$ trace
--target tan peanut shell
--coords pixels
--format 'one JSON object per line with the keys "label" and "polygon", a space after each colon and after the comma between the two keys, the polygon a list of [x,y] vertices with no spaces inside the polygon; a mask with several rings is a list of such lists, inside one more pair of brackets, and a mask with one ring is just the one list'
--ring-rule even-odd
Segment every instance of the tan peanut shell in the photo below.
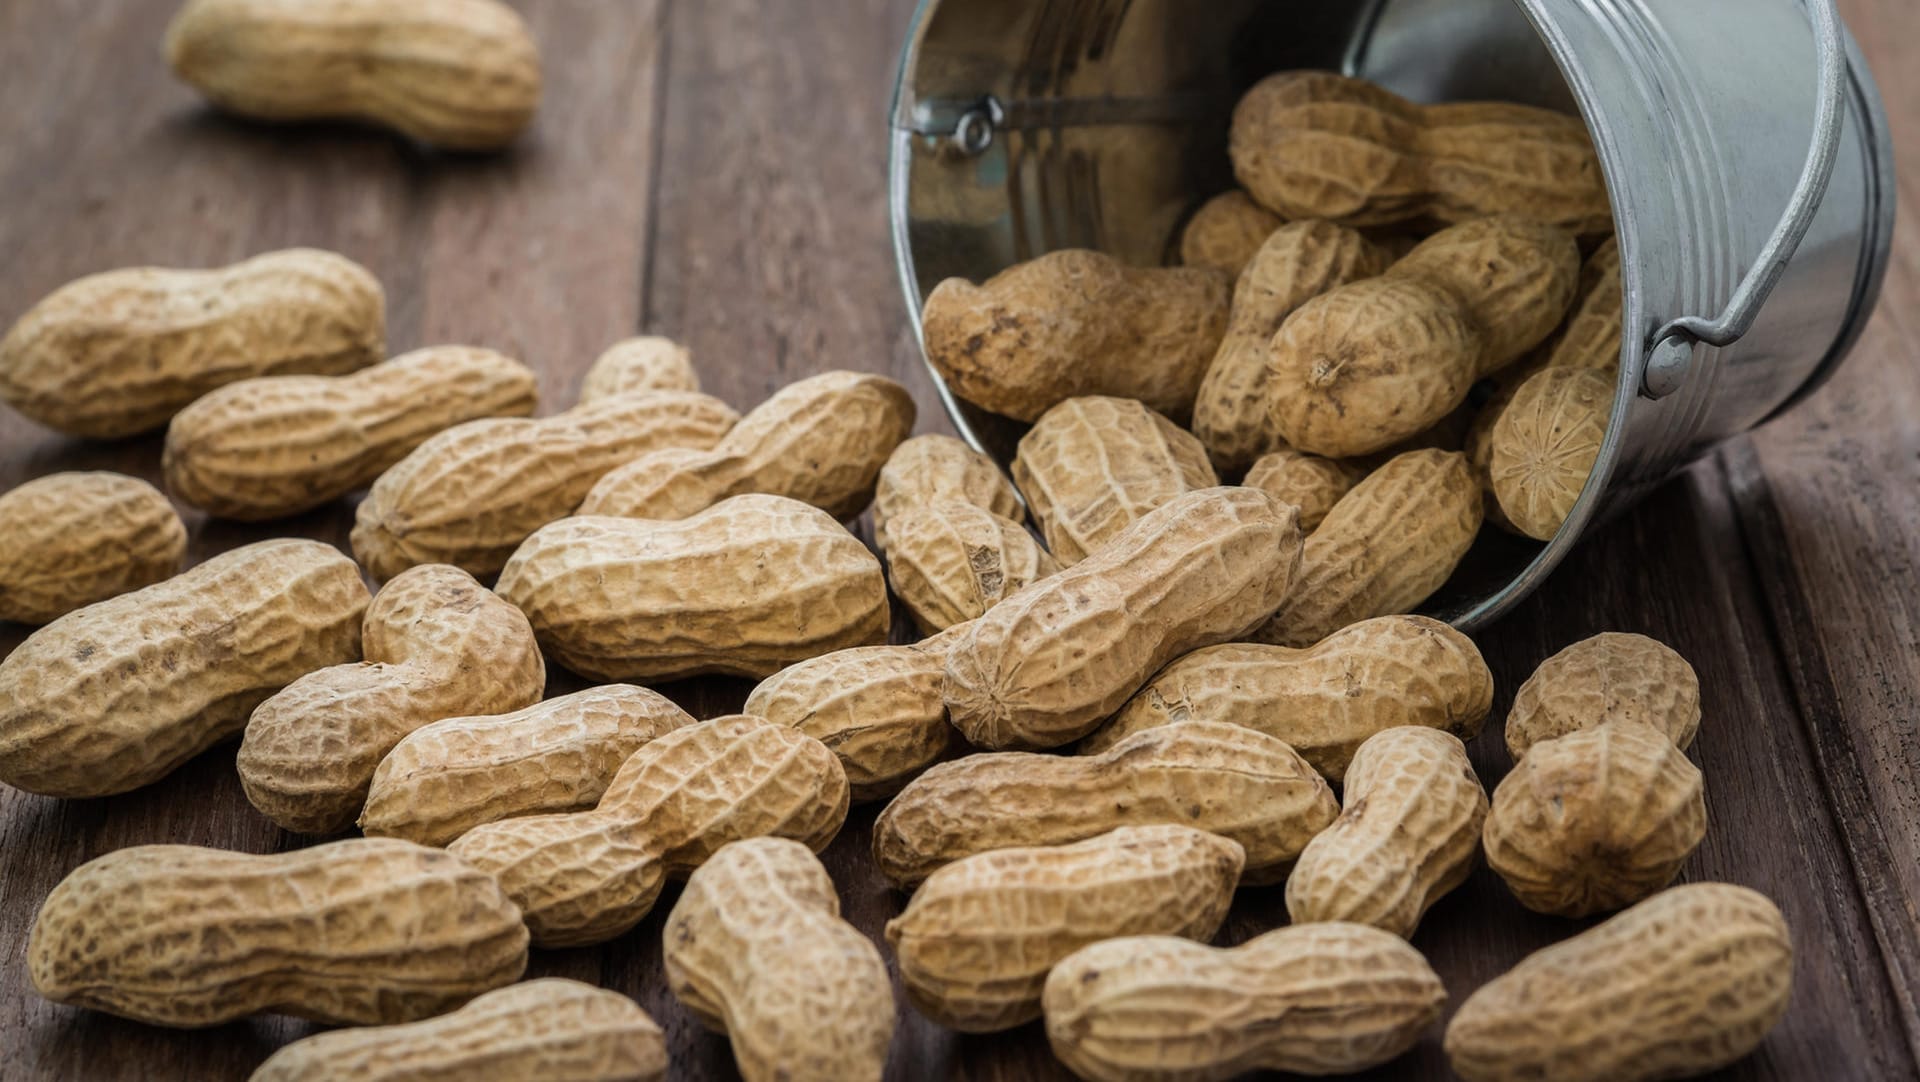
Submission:
{"label": "tan peanut shell", "polygon": [[1289,224],[1272,233],[1250,260],[1235,286],[1228,328],[1198,390],[1192,418],[1193,429],[1219,468],[1229,470],[1246,466],[1263,453],[1277,449],[1279,441],[1269,413],[1269,349],[1273,338],[1289,316],[1310,300],[1337,287],[1382,273],[1389,263],[1384,251],[1354,230],[1323,221],[1303,221]]}
{"label": "tan peanut shell", "polygon": [[1577,116],[1505,102],[1454,102],[1425,106],[1418,146],[1432,197],[1426,210],[1441,221],[1458,223],[1494,215],[1515,215],[1587,236],[1611,232],[1614,222],[1604,174],[1583,121]]}
{"label": "tan peanut shell", "polygon": [[1537,743],[1496,789],[1483,834],[1488,863],[1526,908],[1553,915],[1581,917],[1622,908],[1670,885],[1705,834],[1707,822],[1701,773],[1661,731],[1637,722],[1615,722]]}
{"label": "tan peanut shell", "polygon": [[906,388],[884,376],[833,370],[787,385],[749,413],[709,451],[669,449],[642,456],[604,476],[587,495],[577,513],[652,519],[683,519],[731,496],[753,493],[780,495],[819,507],[841,521],[857,516],[870,502],[880,468],[913,427],[917,411]]}
{"label": "tan peanut shell", "polygon": [[465,346],[440,346],[418,350],[346,376],[280,376],[241,381],[211,392],[175,415],[168,428],[163,464],[169,490],[186,503],[218,517],[256,522],[312,509],[369,484],[434,433],[472,419],[531,415],[536,405],[537,381],[531,369],[494,351]]}
{"label": "tan peanut shell", "polygon": [[891,519],[909,507],[951,501],[972,504],[1019,524],[1026,517],[1020,497],[994,462],[955,437],[932,434],[913,437],[899,444],[878,474],[872,512],[876,545],[884,552],[888,545],[887,526]]}
{"label": "tan peanut shell", "polygon": [[1260,733],[1225,724],[1196,722],[1137,733],[1100,755],[1068,757],[1026,752],[979,753],[935,766],[910,783],[882,810],[873,827],[873,854],[880,871],[896,886],[910,888],[943,866],[978,853],[1019,846],[1058,845],[1093,837],[1119,827],[1172,823],[1208,831],[1238,841],[1246,852],[1246,882],[1276,882],[1312,836],[1332,822],[1339,810],[1328,784],[1286,744]]}
{"label": "tan peanut shell", "polygon": [[545,687],[545,667],[526,617],[462,571],[445,565],[423,565],[401,573],[382,588],[367,609],[363,629],[364,661],[325,668],[302,677],[260,704],[249,719],[235,764],[249,802],[283,828],[302,833],[333,833],[352,826],[367,798],[369,784],[381,760],[410,732],[442,718],[517,711],[539,701]]}
{"label": "tan peanut shell", "polygon": [[1211,198],[1195,212],[1182,230],[1180,248],[1182,265],[1215,269],[1237,278],[1270,235],[1285,224],[1281,218],[1257,204],[1244,191],[1234,190]]}
{"label": "tan peanut shell", "polygon": [[846,773],[854,801],[881,800],[891,796],[924,769],[943,758],[957,735],[949,722],[940,691],[945,653],[917,646],[882,645],[845,649],[796,663],[763,680],[748,697],[741,711],[798,730],[823,742],[838,757]]}
{"label": "tan peanut shell", "polygon": [[805,845],[782,838],[763,837],[728,843],[692,874],[665,924],[663,955],[670,991],[708,1027],[729,1036],[737,1065],[746,1082],[878,1082],[885,1069],[896,1016],[886,964],[874,944],[839,915],[839,899],[825,869]]}
{"label": "tan peanut shell", "polygon": [[641,747],[619,770],[593,811],[510,818],[474,828],[449,846],[449,851],[497,878],[522,911],[535,943],[550,947],[589,945],[624,934],[648,914],[667,876],[684,877],[731,840],[770,835],[796,839],[815,851],[823,850],[844,824],[849,802],[845,773],[826,746],[800,732],[755,717],[729,716],[680,728]]}
{"label": "tan peanut shell", "polygon": [[908,509],[891,519],[887,560],[892,589],[923,633],[935,633],[978,617],[1007,596],[1060,570],[1059,565],[1021,525],[970,504],[949,502]]}
{"label": "tan peanut shell", "polygon": [[76,610],[32,634],[0,663],[0,781],[30,792],[63,797],[98,797],[124,792],[155,782],[195,755],[240,734],[254,706],[306,673],[358,657],[368,593],[353,562],[330,546],[310,540],[280,539],[235,548],[169,580]]}
{"label": "tan peanut shell", "polygon": [[1704,883],[1672,887],[1581,934],[1528,956],[1509,972],[1483,986],[1463,1004],[1447,1028],[1445,1047],[1450,1066],[1468,1082],[1501,1082],[1550,1078],[1562,1082],[1645,1082],[1702,1075],[1743,1058],[1757,1048],[1785,1012],[1790,997],[1794,954],[1789,931],[1777,906],[1756,891],[1728,884]]}
{"label": "tan peanut shell", "polygon": [[1489,436],[1489,473],[1491,488],[1507,519],[1521,532],[1537,540],[1551,540],[1565,522],[1586,485],[1604,439],[1615,396],[1613,375],[1586,368],[1559,367],[1544,369],[1522,382],[1511,401],[1501,410]]}
{"label": "tan peanut shell", "polygon": [[80,608],[165,580],[177,571],[186,552],[186,527],[164,495],[144,481],[111,472],[66,472],[40,477],[0,495],[0,620],[40,625]]}
{"label": "tan peanut shell", "polygon": [[177,1027],[207,1027],[265,1011],[334,1023],[368,1025],[411,1021],[450,1011],[475,995],[516,981],[526,966],[528,937],[513,904],[494,880],[444,852],[393,839],[352,839],[281,854],[253,855],[185,845],[140,845],[116,851],[82,865],[63,879],[41,906],[26,948],[28,970],[35,988],[49,1000],[99,1010],[152,1024]]}
{"label": "tan peanut shell", "polygon": [[1516,216],[1499,216],[1468,221],[1433,234],[1388,269],[1389,276],[1414,278],[1440,286],[1454,298],[1483,337],[1475,375],[1482,378],[1515,362],[1554,333],[1576,297],[1582,271],[1579,248],[1573,235],[1553,226]]}
{"label": "tan peanut shell", "polygon": [[342,256],[308,248],[267,253],[220,269],[190,270],[144,267],[111,271],[74,280],[38,302],[0,340],[0,399],[39,423],[71,435],[105,438],[132,436],[164,425],[173,414],[207,392],[236,380],[283,374],[341,375],[380,361],[384,355],[384,291],[369,272]]}
{"label": "tan peanut shell", "polygon": [[1225,332],[1231,284],[1224,273],[1204,268],[1131,268],[1100,252],[1063,249],[1008,269],[979,285],[955,278],[940,283],[927,298],[923,313],[923,335],[929,360],[957,395],[981,407],[1022,421],[1033,421],[1062,400],[1091,394],[1137,399],[1153,410],[1181,420],[1190,413],[1197,388]]}
{"label": "tan peanut shell", "polygon": [[1286,902],[1292,923],[1347,921],[1374,926],[1408,939],[1431,904],[1466,881],[1475,861],[1489,801],[1459,737],[1430,728],[1402,726],[1383,730],[1360,746],[1345,777],[1342,815],[1307,845],[1286,882]]}
{"label": "tan peanut shell", "polygon": [[1184,493],[1216,486],[1220,483],[1199,440],[1138,401],[1096,396],[1067,399],[1048,411],[1020,440],[1012,469],[1014,481],[1025,498],[1053,556],[1063,566],[1074,565],[1102,547],[1138,519]]}
{"label": "tan peanut shell", "polygon": [[669,522],[602,517],[569,518],[541,529],[517,550],[499,579],[498,592],[525,612],[549,656],[574,671],[599,680],[671,679],[709,672],[763,678],[789,664],[844,648],[880,643],[888,633],[889,612],[883,571],[873,554],[828,513],[785,497],[755,494],[733,497],[688,518]]}
{"label": "tan peanut shell", "polygon": [[247,1082],[322,1082],[350,1078],[366,1082],[433,1082],[461,1078],[518,1078],[570,1082],[662,1082],[669,1062],[663,1031],[644,1010],[626,996],[569,979],[545,978],[520,983],[479,996],[460,1009],[430,1020],[389,1026],[340,1030],[313,1035],[284,1046],[256,1069]]}
{"label": "tan peanut shell", "polygon": [[358,825],[368,836],[394,836],[429,845],[445,845],[477,825],[525,815],[586,810],[595,806],[623,763],[645,743],[693,722],[693,718],[663,696],[644,688],[617,684],[591,688],[508,713],[447,718],[419,728],[401,739],[377,766]]}
{"label": "tan peanut shell", "polygon": [[1307,541],[1297,582],[1270,622],[1255,633],[1258,641],[1306,647],[1352,624],[1377,616],[1408,612],[1445,584],[1473,543],[1483,518],[1480,489],[1464,454],[1427,450],[1399,454],[1344,495]]}
{"label": "tan peanut shell", "polygon": [[1002,849],[978,854],[941,868],[916,890],[904,911],[886,924],[886,939],[895,952],[908,998],[924,1014],[944,1026],[973,1034],[1005,1030],[1040,1017],[1044,980],[1053,964],[1090,943],[1119,936],[1166,934],[1204,941],[1213,937],[1227,914],[1245,857],[1241,847],[1231,840],[1178,824],[1119,828],[1094,838],[1067,845]]}
{"label": "tan peanut shell", "polygon": [[1623,296],[1618,241],[1610,238],[1589,256],[1582,268],[1580,300],[1565,325],[1552,342],[1544,364],[1549,367],[1578,367],[1608,373],[1618,372],[1621,352]]}
{"label": "tan peanut shell", "polygon": [[974,744],[994,749],[1058,747],[1087,735],[1169,661],[1192,650],[1240,638],[1260,625],[1295,584],[1301,546],[1296,511],[1251,488],[1216,488],[1183,495],[1140,518],[1095,555],[1007,598],[976,620],[948,650],[943,692],[954,725]]}
{"label": "tan peanut shell", "polygon": [[542,92],[540,54],[526,25],[510,6],[497,0],[411,0],[399,7],[379,0],[188,0],[166,31],[165,54],[174,73],[224,110],[266,121],[353,120],[384,126],[419,141],[455,149],[486,150],[506,146],[530,123]]}
{"label": "tan peanut shell", "polygon": [[418,563],[449,563],[479,577],[499,573],[514,550],[538,528],[570,514],[604,474],[648,452],[669,446],[703,450],[717,444],[739,417],[718,399],[696,393],[662,392],[654,394],[618,396],[541,419],[494,419],[466,422],[433,436],[380,476],[358,508],[351,540],[356,558],[377,578],[389,578]]}
{"label": "tan peanut shell", "polygon": [[1505,723],[1505,744],[1517,763],[1535,743],[1616,721],[1640,722],[1661,730],[1682,752],[1691,746],[1701,719],[1699,680],[1691,665],[1673,649],[1647,636],[1623,633],[1605,633],[1577,642],[1544,661],[1519,688]]}
{"label": "tan peanut shell", "polygon": [[1365,475],[1365,471],[1349,463],[1289,450],[1280,450],[1263,455],[1249,468],[1243,483],[1247,487],[1260,489],[1279,502],[1300,508],[1300,529],[1309,534],[1316,529],[1337,502]]}
{"label": "tan peanut shell", "polygon": [[656,336],[640,336],[622,340],[609,347],[592,362],[583,380],[578,399],[580,405],[619,395],[667,391],[699,392],[701,385],[688,348],[668,338]]}

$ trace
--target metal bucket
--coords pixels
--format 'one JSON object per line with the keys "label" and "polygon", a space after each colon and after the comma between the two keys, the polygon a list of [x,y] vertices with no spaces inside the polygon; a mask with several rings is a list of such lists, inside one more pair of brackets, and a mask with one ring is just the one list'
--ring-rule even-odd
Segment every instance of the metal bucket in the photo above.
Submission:
{"label": "metal bucket", "polygon": [[[1626,505],[1722,440],[1754,428],[1811,393],[1845,357],[1870,316],[1889,257],[1895,202],[1892,147],[1877,88],[1828,0],[1132,0],[924,0],[905,48],[892,120],[891,200],[899,271],[916,318],[927,291],[947,276],[978,279],[1059,247],[1095,247],[1137,264],[1161,264],[1190,210],[1234,183],[1226,150],[1229,113],[1242,92],[1267,73],[1292,68],[1342,69],[1421,101],[1499,99],[1576,110],[1587,120],[1611,191],[1622,258],[1626,338],[1611,424],[1591,478],[1565,526],[1549,544],[1526,542],[1489,530],[1427,611],[1469,629],[1496,618],[1537,586],[1593,522]],[[967,439],[1005,466],[1025,426],[959,401],[939,382],[949,412]]]}

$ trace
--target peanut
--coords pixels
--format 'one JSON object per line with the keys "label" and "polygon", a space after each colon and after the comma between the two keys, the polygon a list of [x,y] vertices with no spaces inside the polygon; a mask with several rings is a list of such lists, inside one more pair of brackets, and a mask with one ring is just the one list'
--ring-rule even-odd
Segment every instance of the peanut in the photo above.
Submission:
{"label": "peanut", "polygon": [[1078,843],[1048,847],[1012,848],[977,854],[937,870],[914,894],[906,909],[886,925],[886,936],[897,957],[908,997],[920,1011],[944,1026],[972,1033],[1000,1031],[1039,1018],[1046,974],[1054,964],[1087,944],[1118,936],[1164,934],[1205,941],[1217,932],[1227,913],[1244,860],[1242,848],[1233,841],[1182,825],[1124,827]]}
{"label": "peanut", "polygon": [[366,800],[370,782],[381,760],[410,732],[445,717],[511,712],[540,701],[546,671],[526,617],[463,572],[444,565],[421,565],[391,579],[367,608],[363,627],[364,661],[322,669],[299,678],[258,706],[248,721],[236,764],[248,800],[278,825],[300,833],[333,833],[350,827]]}
{"label": "peanut", "polygon": [[1005,597],[1061,568],[1019,524],[972,505],[952,501],[908,509],[892,519],[887,563],[893,590],[923,633],[932,634],[980,616]]}
{"label": "peanut", "polygon": [[1156,411],[1180,420],[1191,411],[1197,388],[1226,328],[1230,287],[1225,274],[1205,268],[1129,268],[1103,253],[1064,249],[1009,268],[978,286],[959,278],[941,282],[925,300],[922,334],[930,362],[957,395],[981,407],[1022,421],[1033,421],[1065,399],[1093,394],[1135,399]]}
{"label": "peanut", "polygon": [[1056,965],[1046,981],[1043,1001],[1048,1039],[1057,1057],[1080,1078],[1105,1082],[1219,1082],[1256,1069],[1319,1075],[1354,1073],[1392,1060],[1410,1050],[1439,1018],[1447,995],[1441,981],[1418,951],[1396,936],[1359,924],[1318,923],[1274,930],[1231,949],[1217,949],[1176,937],[1156,936],[1111,939],[1083,949]]}
{"label": "peanut", "polygon": [[368,1082],[424,1082],[462,1078],[520,1078],[575,1082],[662,1082],[669,1062],[663,1032],[648,1014],[627,997],[572,980],[545,977],[483,994],[452,1013],[416,1023],[328,1032],[295,1041],[272,1055],[250,1076],[249,1082],[329,1082],[346,1077]]}
{"label": "peanut", "polygon": [[1277,882],[1311,837],[1332,822],[1339,810],[1328,784],[1284,742],[1232,725],[1197,722],[1136,733],[1099,756],[1068,757],[1020,752],[975,754],[933,767],[907,785],[879,815],[873,829],[873,855],[883,875],[902,889],[921,882],[942,866],[975,854],[1009,847],[1064,844],[1093,837],[1122,826],[1172,823],[1194,827],[1235,840],[1245,849],[1247,883]]}
{"label": "peanut", "polygon": [[1026,517],[1021,499],[996,464],[954,436],[923,435],[908,439],[899,445],[879,472],[872,509],[875,543],[884,552],[888,545],[887,525],[893,517],[910,507],[950,501],[972,504],[1019,524]]}
{"label": "peanut", "polygon": [[339,255],[306,248],[269,253],[212,271],[145,267],[117,270],[81,278],[58,289],[23,315],[0,341],[0,398],[28,417],[69,435],[112,438],[135,435],[164,425],[173,414],[207,392],[236,380],[279,374],[343,374],[383,359],[384,297],[380,284],[363,268]]}
{"label": "peanut", "polygon": [[786,839],[765,837],[728,843],[692,873],[663,930],[664,958],[670,991],[708,1027],[729,1036],[739,1070],[747,1082],[819,1080],[823,1082],[878,1082],[884,1071],[896,1018],[886,964],[872,942],[839,916],[839,901],[826,870],[806,846]]}
{"label": "peanut", "polygon": [[577,403],[584,405],[618,395],[668,391],[699,392],[701,385],[688,348],[670,339],[656,336],[641,336],[622,340],[609,347],[591,364],[582,382]]}
{"label": "peanut", "polygon": [[0,496],[0,613],[0,620],[42,625],[77,609],[159,582],[176,572],[186,552],[186,527],[164,495],[144,481],[109,472],[65,472],[38,478]]}
{"label": "peanut", "polygon": [[436,432],[471,419],[531,415],[536,405],[537,380],[527,367],[491,350],[444,345],[418,350],[345,377],[285,376],[247,380],[212,391],[177,414],[168,427],[163,464],[169,490],[186,503],[219,517],[253,521],[282,517],[312,509],[369,484]]}
{"label": "peanut", "polygon": [[1365,471],[1349,463],[1282,449],[1264,455],[1247,471],[1244,486],[1262,490],[1279,502],[1300,508],[1300,529],[1309,534],[1317,528],[1338,501],[1365,475]]}
{"label": "peanut", "polygon": [[541,643],[555,660],[580,674],[600,680],[669,679],[711,672],[765,678],[786,665],[836,650],[884,641],[890,623],[884,575],[873,554],[826,512],[784,497],[757,494],[733,497],[684,520],[668,522],[601,517],[569,518],[540,529],[516,551],[499,579],[498,592],[526,612]]}
{"label": "peanut", "polygon": [[508,145],[532,120],[541,92],[540,57],[527,26],[511,8],[497,0],[413,0],[401,7],[377,0],[188,0],[166,31],[165,52],[172,71],[222,109],[263,121],[354,120],[386,127],[419,141],[454,149],[487,150]]}
{"label": "peanut", "polygon": [[638,456],[663,447],[708,448],[718,442],[739,418],[723,402],[701,394],[664,392],[611,398],[542,419],[493,419],[467,422],[435,435],[379,477],[358,509],[352,539],[355,556],[376,578],[389,578],[418,563],[449,563],[479,577],[497,574],[517,547],[540,527],[570,514],[601,476]]}
{"label": "peanut", "polygon": [[1071,398],[1050,409],[1022,438],[1011,470],[1055,559],[1067,567],[1082,561],[1144,515],[1187,492],[1219,485],[1203,445],[1192,435],[1137,401],[1105,397]]}
{"label": "peanut", "polygon": [[1361,745],[1345,777],[1342,815],[1307,845],[1286,883],[1286,902],[1292,922],[1347,921],[1370,925],[1409,939],[1430,905],[1465,881],[1473,866],[1489,802],[1459,737],[1425,727],[1397,727],[1381,731]]}
{"label": "peanut", "polygon": [[1781,911],[1762,895],[1738,885],[1703,883],[1671,888],[1579,935],[1528,956],[1511,971],[1481,987],[1456,1013],[1446,1032],[1445,1047],[1451,1067],[1469,1082],[1551,1078],[1559,1082],[1643,1082],[1700,1075],[1737,1061],[1757,1048],[1788,1007],[1794,950]]}
{"label": "peanut", "polygon": [[1483,336],[1483,347],[1474,375],[1486,377],[1517,361],[1556,332],[1578,294],[1583,269],[1575,237],[1565,231],[1519,217],[1505,216],[1468,221],[1433,234],[1388,268],[1387,275],[1425,280],[1450,294]]}
{"label": "peanut", "polygon": [[394,836],[429,845],[445,845],[479,824],[526,815],[586,810],[595,806],[622,764],[645,743],[692,723],[694,719],[659,693],[628,685],[607,685],[552,699],[510,713],[449,718],[421,727],[401,739],[377,766],[358,825],[368,836]]}
{"label": "peanut", "polygon": [[551,947],[589,945],[627,932],[650,912],[667,875],[683,878],[730,841],[767,835],[794,838],[816,851],[826,848],[845,820],[849,801],[845,774],[834,755],[812,737],[756,717],[729,716],[684,727],[642,746],[621,768],[592,811],[510,818],[474,828],[449,845],[449,851],[497,878],[522,912],[536,944]]}
{"label": "peanut", "polygon": [[1522,904],[1533,911],[1578,918],[1627,906],[1669,885],[1703,837],[1707,826],[1701,773],[1663,733],[1639,722],[1615,722],[1537,743],[1496,789],[1483,834],[1487,860]]}
{"label": "peanut", "polygon": [[1559,532],[1587,484],[1605,436],[1615,396],[1614,378],[1594,370],[1574,367],[1558,367],[1541,370],[1522,383],[1499,413],[1488,440],[1490,486],[1508,521],[1522,533],[1539,541],[1549,541]]}
{"label": "peanut", "polygon": [[1181,496],[1139,519],[1092,557],[1008,597],[970,625],[948,650],[943,692],[954,725],[975,744],[990,748],[1053,748],[1083,737],[1119,708],[1165,663],[1193,650],[1242,637],[1262,623],[1294,585],[1301,547],[1296,511],[1251,488],[1207,489]]}
{"label": "peanut", "polygon": [[330,546],[315,541],[282,539],[237,548],[163,582],[79,609],[38,630],[0,662],[0,781],[31,792],[64,797],[95,797],[125,792],[154,782],[197,754],[240,733],[256,704],[305,673],[358,657],[368,594],[353,563]]}
{"label": "peanut", "polygon": [[577,513],[651,519],[683,519],[731,496],[752,493],[776,494],[811,504],[844,521],[858,515],[871,500],[880,468],[913,426],[917,411],[905,387],[886,377],[835,370],[790,384],[749,413],[709,451],[670,449],[644,455],[602,477],[589,492]]}
{"label": "peanut", "polygon": [[1211,198],[1196,211],[1182,230],[1180,248],[1182,265],[1218,270],[1237,278],[1265,241],[1285,223],[1281,218],[1257,204],[1244,191],[1234,190]]}
{"label": "peanut", "polygon": [[528,938],[514,907],[496,882],[442,851],[390,839],[352,839],[282,854],[259,856],[184,845],[144,845],[121,849],[80,866],[57,885],[39,910],[27,947],[28,970],[36,990],[52,1001],[95,1009],[157,1025],[192,1028],[215,1025],[258,1012],[278,1012],[335,1024],[378,1024],[411,1021],[449,1011],[477,994],[516,981],[526,966]]}
{"label": "peanut", "polygon": [[1683,752],[1692,744],[1701,719],[1699,681],[1692,667],[1673,649],[1644,635],[1605,633],[1575,643],[1544,661],[1518,690],[1505,724],[1505,744],[1517,763],[1535,743],[1614,721],[1640,722],[1658,728]]}
{"label": "peanut", "polygon": [[855,647],[796,663],[763,680],[748,697],[742,711],[800,731],[823,742],[838,757],[847,775],[853,801],[884,800],[944,755],[955,739],[940,692],[945,653],[918,646],[888,646]]}

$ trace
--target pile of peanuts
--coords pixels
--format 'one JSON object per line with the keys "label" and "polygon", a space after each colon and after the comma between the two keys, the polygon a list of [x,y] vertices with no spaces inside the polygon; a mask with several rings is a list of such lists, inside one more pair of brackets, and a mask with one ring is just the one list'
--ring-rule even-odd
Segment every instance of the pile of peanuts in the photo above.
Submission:
{"label": "pile of peanuts", "polygon": [[[367,270],[326,251],[277,251],[219,270],[122,269],[72,282],[31,308],[0,341],[0,401],[63,434],[109,439],[167,427],[162,471],[172,499],[221,519],[274,521],[363,491],[348,555],[310,539],[251,543],[180,572],[187,532],[167,495],[129,476],[57,473],[0,496],[0,619],[45,624],[0,664],[0,782],[61,799],[126,793],[235,737],[245,797],[270,821],[301,835],[363,834],[267,856],[172,844],[122,848],[74,869],[40,906],[24,963],[42,996],[162,1026],[203,1027],[270,1011],[341,1025],[273,1053],[254,1079],[663,1078],[670,1064],[662,1028],[628,997],[564,979],[521,982],[530,949],[600,944],[630,934],[678,880],[663,936],[671,994],[729,1041],[747,1079],[878,1080],[896,1027],[892,974],[919,1013],[968,1034],[1041,1021],[1059,1061],[1086,1080],[1218,1080],[1258,1068],[1337,1075],[1393,1061],[1438,1025],[1448,990],[1408,937],[1483,856],[1527,909],[1570,919],[1618,913],[1479,988],[1445,1027],[1445,1054],[1465,1079],[1666,1079],[1710,1071],[1752,1052],[1787,1007],[1793,948],[1777,907],[1743,886],[1673,883],[1707,829],[1701,773],[1685,755],[1702,717],[1696,674],[1673,650],[1637,634],[1601,634],[1547,659],[1518,690],[1503,733],[1515,767],[1489,798],[1466,754],[1493,707],[1494,678],[1472,640],[1413,611],[1450,577],[1485,522],[1542,540],[1559,531],[1586,481],[1611,413],[1620,337],[1619,260],[1594,152],[1573,118],[1503,103],[1418,106],[1344,76],[1285,72],[1255,86],[1233,118],[1237,190],[1200,207],[1179,243],[1186,267],[1142,270],[1073,250],[932,291],[924,316],[928,356],[961,396],[1031,425],[1009,477],[957,439],[913,432],[915,403],[889,378],[837,370],[793,383],[743,415],[702,392],[689,351],[660,337],[622,341],[594,362],[575,406],[538,420],[534,373],[490,349],[438,345],[386,359],[383,288]],[[317,0],[298,17],[264,0],[190,0],[167,36],[175,70],[223,108],[266,119],[355,116],[446,147],[500,147],[530,120],[539,94],[538,55],[523,24],[496,0],[419,0],[402,22],[373,0]],[[840,918],[837,888],[818,859],[857,802],[879,802],[871,860],[904,899],[880,946]],[[1210,946],[1240,886],[1282,883],[1290,924],[1228,949]],[[708,673],[757,680],[741,714],[698,720],[647,686]],[[546,699],[548,663],[594,685]],[[926,638],[887,646],[896,601]],[[871,508],[876,554],[843,524]]]}

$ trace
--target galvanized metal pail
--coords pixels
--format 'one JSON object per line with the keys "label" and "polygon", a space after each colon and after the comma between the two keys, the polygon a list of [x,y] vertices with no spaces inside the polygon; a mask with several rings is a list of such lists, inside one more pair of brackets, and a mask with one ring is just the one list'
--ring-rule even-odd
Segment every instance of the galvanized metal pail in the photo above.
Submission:
{"label": "galvanized metal pail", "polygon": [[[1607,437],[1588,485],[1559,536],[1542,546],[1488,532],[1428,611],[1469,629],[1498,617],[1541,582],[1595,519],[1626,505],[1719,441],[1751,429],[1810,394],[1844,358],[1870,316],[1889,257],[1895,202],[1892,147],[1878,91],[1829,0],[1129,0],[924,0],[906,45],[893,113],[892,208],[900,275],[916,317],[927,291],[948,276],[983,279],[1011,264],[1063,247],[1099,248],[1136,264],[1161,263],[1184,217],[1205,198],[1234,185],[1226,151],[1228,119],[1239,94],[1269,72],[1294,68],[1338,68],[1422,101],[1500,99],[1578,110],[1591,130],[1611,191],[1623,261],[1624,323],[1621,380]],[[964,436],[1005,466],[1024,427],[961,402],[940,383],[947,407]]]}

